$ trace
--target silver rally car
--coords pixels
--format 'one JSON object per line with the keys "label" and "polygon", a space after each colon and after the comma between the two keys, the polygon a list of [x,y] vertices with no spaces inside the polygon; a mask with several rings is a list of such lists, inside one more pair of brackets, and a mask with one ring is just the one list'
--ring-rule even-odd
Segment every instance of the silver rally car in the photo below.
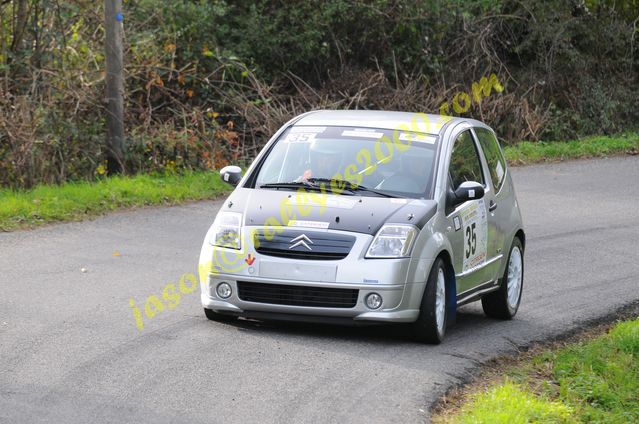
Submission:
{"label": "silver rally car", "polygon": [[477,120],[414,113],[375,111],[315,111],[298,116],[283,126],[271,139],[245,173],[236,165],[221,169],[222,179],[236,187],[223,205],[204,239],[199,264],[202,303],[207,317],[218,322],[239,317],[344,323],[408,323],[416,340],[432,343],[442,342],[447,325],[454,323],[457,306],[481,299],[486,315],[507,320],[517,314],[523,287],[525,237],[520,212],[509,170],[493,130]]}

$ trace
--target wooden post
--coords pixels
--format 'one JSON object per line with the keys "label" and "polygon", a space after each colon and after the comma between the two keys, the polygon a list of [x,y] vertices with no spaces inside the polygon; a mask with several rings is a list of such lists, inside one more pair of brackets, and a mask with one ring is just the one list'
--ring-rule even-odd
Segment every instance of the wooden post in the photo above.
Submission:
{"label": "wooden post", "polygon": [[123,29],[122,0],[105,0],[105,18],[106,40],[105,46],[106,54],[106,91],[107,113],[106,119],[107,129],[107,169],[110,174],[124,172],[124,134],[123,111],[124,107],[123,100],[124,85],[123,70],[123,56],[122,37]]}

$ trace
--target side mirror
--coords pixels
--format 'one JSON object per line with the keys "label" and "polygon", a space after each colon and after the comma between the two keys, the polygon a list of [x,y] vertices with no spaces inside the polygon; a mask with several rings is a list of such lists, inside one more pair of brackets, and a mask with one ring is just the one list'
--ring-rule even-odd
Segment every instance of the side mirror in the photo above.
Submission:
{"label": "side mirror", "polygon": [[230,165],[221,169],[220,172],[221,179],[225,182],[231,185],[236,186],[242,178],[242,169],[238,166]]}
{"label": "side mirror", "polygon": [[454,207],[460,204],[470,200],[477,200],[483,198],[484,194],[484,187],[480,183],[473,181],[466,181],[461,184],[454,192],[449,191],[448,198],[448,202],[450,207]]}

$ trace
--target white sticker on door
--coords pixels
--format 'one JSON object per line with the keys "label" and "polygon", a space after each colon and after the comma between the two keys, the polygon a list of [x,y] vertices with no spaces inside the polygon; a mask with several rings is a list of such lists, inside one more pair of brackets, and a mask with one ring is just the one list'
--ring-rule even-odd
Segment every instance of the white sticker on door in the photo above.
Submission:
{"label": "white sticker on door", "polygon": [[473,202],[460,212],[463,225],[463,230],[464,242],[462,254],[463,260],[463,272],[480,265],[486,261],[487,245],[487,220],[485,204],[483,199]]}

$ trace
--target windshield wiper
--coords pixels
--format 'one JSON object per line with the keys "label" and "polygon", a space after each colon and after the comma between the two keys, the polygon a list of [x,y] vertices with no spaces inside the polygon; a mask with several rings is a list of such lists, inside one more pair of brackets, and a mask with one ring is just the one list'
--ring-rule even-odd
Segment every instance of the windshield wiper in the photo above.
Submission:
{"label": "windshield wiper", "polygon": [[303,188],[319,190],[322,188],[305,180],[303,181],[297,181],[272,183],[268,183],[260,185],[260,188],[285,188],[292,189]]}
{"label": "windshield wiper", "polygon": [[274,188],[295,189],[300,188],[316,190],[324,190],[328,188],[332,193],[339,190],[344,190],[348,192],[348,194],[353,195],[357,192],[366,192],[373,193],[379,196],[391,198],[396,198],[397,196],[390,194],[386,192],[356,184],[346,180],[340,179],[318,178],[311,178],[301,181],[282,182],[274,183],[268,183],[260,185],[260,188]]}
{"label": "windshield wiper", "polygon": [[307,181],[311,183],[325,183],[329,184],[329,189],[331,186],[331,184],[336,185],[341,188],[344,187],[344,189],[352,193],[359,192],[368,192],[376,194],[383,197],[394,198],[399,197],[376,189],[369,188],[361,185],[358,185],[349,181],[341,179],[315,178],[309,178]]}

